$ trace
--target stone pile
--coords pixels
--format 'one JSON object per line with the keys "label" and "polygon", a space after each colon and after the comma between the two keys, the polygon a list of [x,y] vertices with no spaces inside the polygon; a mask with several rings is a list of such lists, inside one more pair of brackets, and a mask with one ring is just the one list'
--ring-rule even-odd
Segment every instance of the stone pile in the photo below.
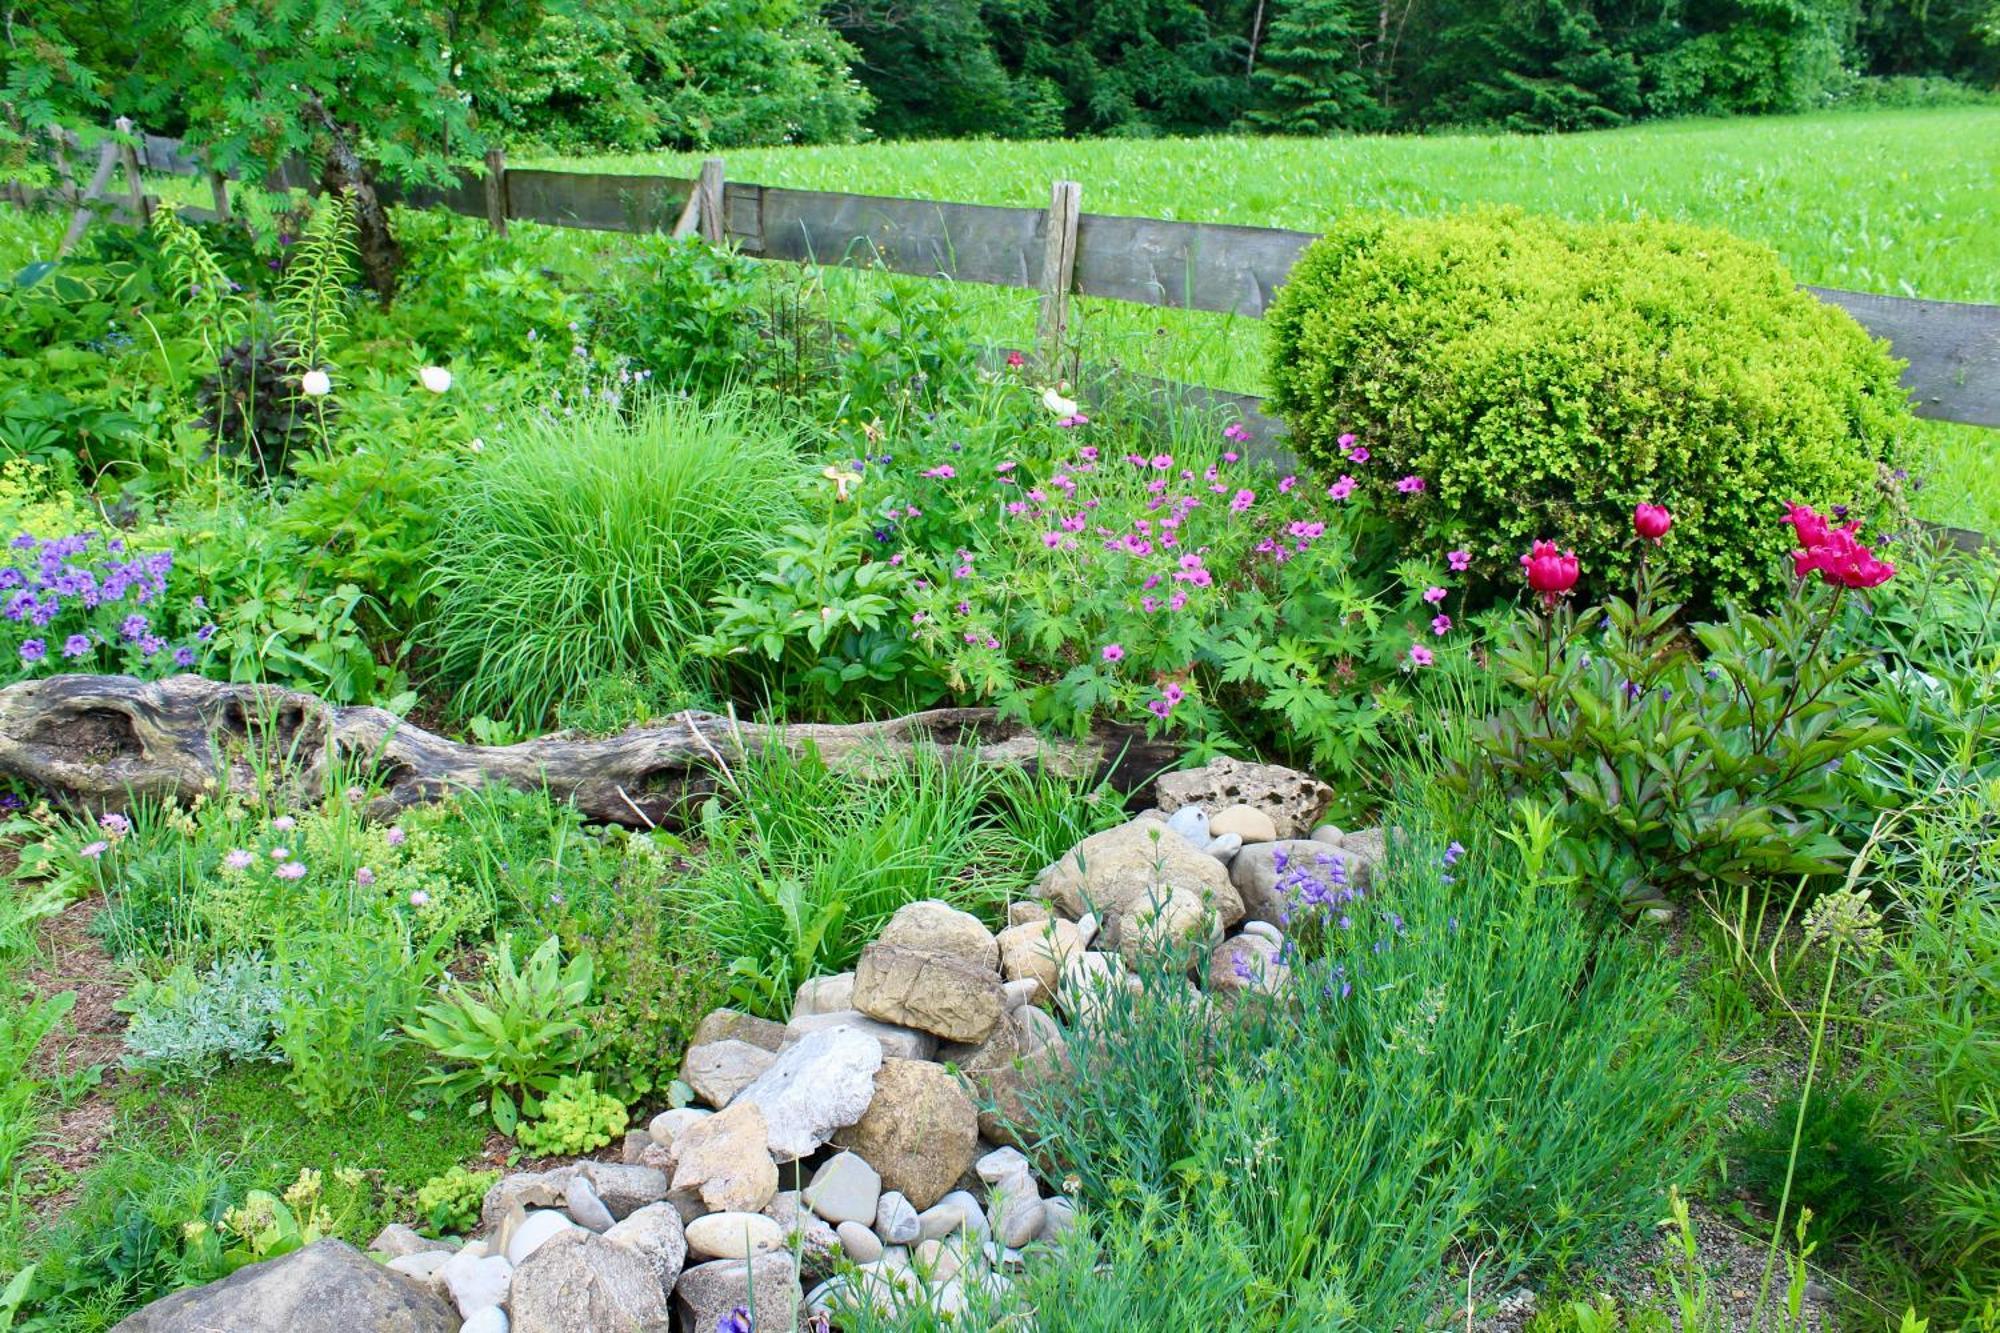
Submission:
{"label": "stone pile", "polygon": [[[811,979],[798,988],[786,1023],[718,1009],[700,1023],[681,1069],[696,1104],[662,1112],[625,1140],[621,1162],[590,1160],[502,1177],[486,1195],[476,1236],[457,1244],[392,1225],[372,1245],[396,1288],[371,1290],[369,1309],[395,1308],[394,1327],[422,1333],[554,1333],[558,1330],[709,1331],[741,1306],[759,1328],[784,1328],[861,1304],[926,1303],[943,1315],[963,1310],[976,1288],[1004,1293],[1012,1269],[1071,1224],[1071,1201],[1044,1188],[1015,1134],[1034,1088],[1067,1068],[1064,1032],[1102,1020],[1115,993],[1140,985],[1138,963],[1154,949],[1178,949],[1215,1005],[1282,991],[1288,980],[1283,929],[1304,896],[1364,888],[1384,850],[1379,831],[1349,834],[1318,824],[1332,792],[1294,771],[1222,760],[1159,781],[1160,807],[1086,839],[1038,877],[1032,898],[1011,904],[997,936],[975,917],[936,900],[906,904],[862,952],[853,973]],[[179,1333],[180,1322],[132,1325]]]}

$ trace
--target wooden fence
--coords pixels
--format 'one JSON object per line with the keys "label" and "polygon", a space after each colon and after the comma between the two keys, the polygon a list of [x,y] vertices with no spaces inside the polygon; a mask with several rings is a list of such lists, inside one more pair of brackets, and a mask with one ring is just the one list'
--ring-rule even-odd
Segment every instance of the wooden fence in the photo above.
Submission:
{"label": "wooden fence", "polygon": [[[510,220],[617,232],[694,231],[762,260],[872,266],[898,273],[1037,290],[1042,294],[1038,334],[1045,357],[1062,345],[1073,295],[1261,318],[1312,232],[1081,213],[1081,186],[1057,180],[1047,209],[1002,207],[771,187],[725,180],[722,159],[708,159],[698,179],[508,168],[496,151],[488,154],[483,174],[448,188],[384,189],[387,200],[483,218],[502,231]],[[1807,287],[1816,296],[1845,310],[1909,364],[1903,378],[1919,416],[2000,428],[2000,307]],[[216,208],[185,210],[191,217],[227,218],[230,206],[224,181],[177,140],[131,133],[125,123],[131,201],[94,205],[122,220],[145,217],[151,204],[137,185],[137,168],[210,179]],[[1253,435],[1268,441],[1282,432],[1252,396],[1206,391],[1241,407]],[[110,171],[112,144],[106,143],[91,195],[100,194]],[[302,172],[280,172],[269,184],[280,187],[308,184]],[[84,208],[72,187],[63,202]]]}

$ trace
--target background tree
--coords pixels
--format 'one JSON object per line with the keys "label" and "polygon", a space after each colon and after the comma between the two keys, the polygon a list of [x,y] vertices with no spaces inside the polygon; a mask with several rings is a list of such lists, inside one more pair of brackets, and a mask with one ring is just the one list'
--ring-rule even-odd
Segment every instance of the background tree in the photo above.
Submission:
{"label": "background tree", "polygon": [[1386,116],[1360,55],[1371,28],[1368,21],[1377,16],[1377,4],[1361,0],[1281,0],[1255,55],[1253,79],[1257,102],[1244,118],[1248,128],[1286,134],[1323,134],[1341,130],[1379,129],[1386,123]]}

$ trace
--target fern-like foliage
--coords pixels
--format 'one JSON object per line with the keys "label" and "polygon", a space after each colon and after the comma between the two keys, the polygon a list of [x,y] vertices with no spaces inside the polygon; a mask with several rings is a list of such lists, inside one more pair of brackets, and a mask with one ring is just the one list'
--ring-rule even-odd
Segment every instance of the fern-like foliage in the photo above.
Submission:
{"label": "fern-like foliage", "polygon": [[187,310],[199,317],[215,335],[215,342],[225,344],[235,340],[250,320],[250,309],[199,232],[180,217],[177,204],[163,203],[153,214],[151,227],[160,248],[171,291]]}
{"label": "fern-like foliage", "polygon": [[278,333],[277,343],[296,372],[329,366],[328,345],[346,330],[347,288],[355,279],[354,207],[345,195],[323,195],[303,230],[286,267],[275,311]]}

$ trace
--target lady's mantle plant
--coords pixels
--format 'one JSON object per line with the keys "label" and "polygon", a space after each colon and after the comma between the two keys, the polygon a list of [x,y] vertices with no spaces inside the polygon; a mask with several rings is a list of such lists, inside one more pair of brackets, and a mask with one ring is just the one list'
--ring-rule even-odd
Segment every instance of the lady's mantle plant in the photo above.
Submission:
{"label": "lady's mantle plant", "polygon": [[1850,678],[1867,663],[1866,654],[1829,652],[1826,638],[1847,597],[1881,585],[1895,572],[1858,537],[1858,523],[1838,528],[1806,506],[1790,505],[1785,518],[1798,536],[1792,595],[1768,616],[1728,607],[1722,620],[1679,629],[1676,605],[1654,606],[1649,555],[1667,536],[1673,518],[1658,506],[1640,505],[1634,515],[1637,577],[1633,600],[1613,598],[1579,615],[1566,601],[1581,571],[1576,555],[1541,541],[1522,560],[1527,583],[1543,602],[1542,613],[1526,617],[1495,657],[1496,669],[1526,700],[1491,717],[1474,738],[1479,752],[1453,775],[1463,788],[1492,777],[1517,795],[1550,804],[1566,872],[1628,910],[1662,904],[1676,896],[1770,876],[1827,873],[1848,855],[1831,830],[1839,792],[1831,776],[1847,755],[1886,740],[1894,730],[1855,710]]}

